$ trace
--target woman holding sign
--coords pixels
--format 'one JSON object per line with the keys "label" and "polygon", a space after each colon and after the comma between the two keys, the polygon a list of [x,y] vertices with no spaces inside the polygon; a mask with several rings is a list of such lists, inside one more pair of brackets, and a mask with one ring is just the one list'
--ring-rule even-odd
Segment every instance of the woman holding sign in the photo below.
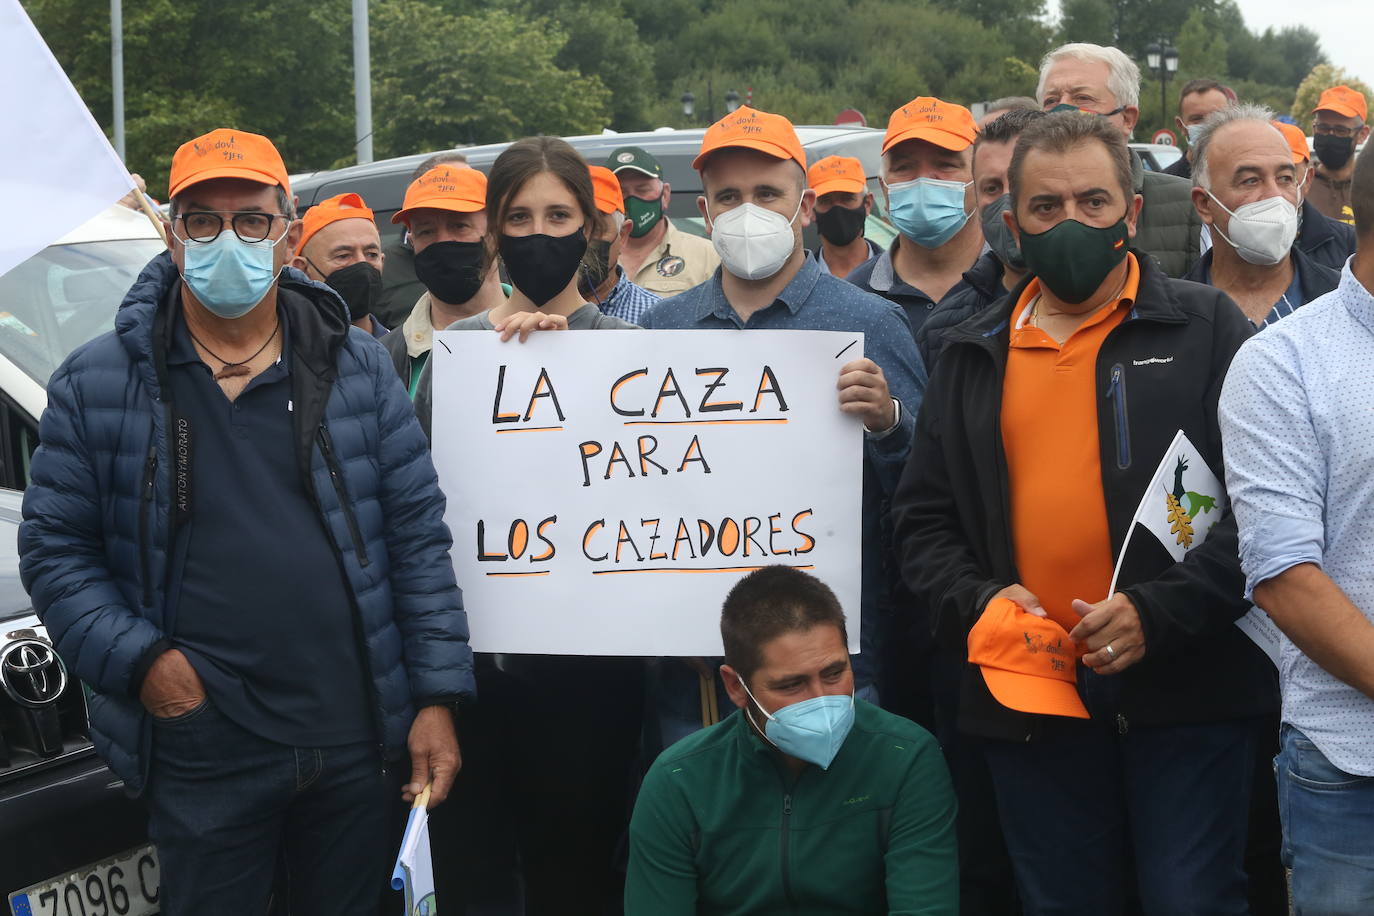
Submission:
{"label": "woman holding sign", "polygon": [[[459,777],[458,796],[514,822],[528,913],[599,914],[621,894],[613,861],[628,820],[632,773],[639,746],[644,688],[642,659],[629,658],[477,655],[480,706],[458,721],[480,734],[463,736],[469,759],[481,755],[492,763]],[[604,233],[598,199],[587,164],[571,146],[556,137],[535,137],[515,142],[496,160],[489,176],[486,209],[488,215],[487,258],[499,257],[514,288],[506,303],[452,324],[447,330],[484,330],[524,341],[535,330],[633,329],[637,326],[604,314],[579,293],[579,278],[596,255],[588,242]],[[414,405],[428,431],[432,401],[430,367],[425,368]],[[457,849],[450,853],[436,835],[435,872],[459,871]],[[505,834],[507,824],[473,823],[474,832],[486,837]],[[491,784],[461,786],[466,776]]]}

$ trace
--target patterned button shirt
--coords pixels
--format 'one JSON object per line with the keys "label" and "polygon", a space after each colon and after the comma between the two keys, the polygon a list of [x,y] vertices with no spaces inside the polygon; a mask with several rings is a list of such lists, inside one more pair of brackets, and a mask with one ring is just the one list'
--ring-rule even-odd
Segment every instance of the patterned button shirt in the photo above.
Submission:
{"label": "patterned button shirt", "polygon": [[[1255,586],[1305,562],[1318,565],[1374,624],[1374,463],[1374,296],[1354,277],[1347,262],[1336,290],[1307,304],[1246,342],[1235,357],[1226,379],[1220,405],[1228,490],[1240,528],[1240,551],[1248,598]],[[1284,720],[1302,731],[1336,767],[1353,774],[1374,777],[1374,701],[1319,667],[1284,637],[1280,665]]]}

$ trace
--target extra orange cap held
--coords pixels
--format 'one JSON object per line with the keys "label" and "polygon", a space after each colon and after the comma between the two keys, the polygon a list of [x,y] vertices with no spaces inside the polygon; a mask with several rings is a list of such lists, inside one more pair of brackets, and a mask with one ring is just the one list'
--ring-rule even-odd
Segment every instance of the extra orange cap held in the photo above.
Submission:
{"label": "extra orange cap held", "polygon": [[805,171],[807,167],[806,158],[799,139],[791,122],[783,116],[755,110],[746,106],[726,115],[706,129],[700,152],[693,162],[693,169],[700,170],[708,155],[718,150],[731,147],[753,149],[780,159],[792,159]]}
{"label": "extra orange cap held", "polygon": [[203,181],[218,178],[239,178],[271,186],[279,186],[290,196],[289,182],[285,166],[277,149],[267,137],[222,127],[185,143],[174,154],[169,177],[169,197],[175,197],[186,188]]}
{"label": "extra orange cap held", "polygon": [[334,222],[347,219],[366,219],[370,221],[374,220],[374,213],[357,193],[345,193],[327,199],[311,207],[302,218],[303,230],[297,251],[303,250],[310,239],[324,227]]}
{"label": "extra orange cap held", "polygon": [[1363,121],[1367,120],[1367,103],[1363,94],[1349,87],[1341,85],[1333,87],[1324,91],[1319,98],[1318,104],[1312,111],[1331,111],[1343,117],[1357,118]]}
{"label": "extra orange cap held", "polygon": [[861,161],[855,157],[829,156],[818,161],[810,167],[807,173],[808,184],[818,197],[830,192],[864,193],[866,189],[864,171]]}
{"label": "extra orange cap held", "polygon": [[930,97],[918,97],[891,113],[881,152],[886,153],[895,145],[909,139],[920,139],[951,151],[961,151],[969,147],[976,139],[977,127],[971,112],[962,106]]}
{"label": "extra orange cap held", "polygon": [[595,202],[599,211],[606,214],[625,211],[623,196],[618,179],[612,171],[605,166],[588,166],[592,180]]}
{"label": "extra orange cap held", "polygon": [[1082,718],[1090,718],[1076,687],[1077,648],[1062,626],[1049,618],[1030,614],[1008,598],[990,602],[968,636],[968,660],[979,667],[991,694],[1002,705],[1021,712]]}
{"label": "extra orange cap held", "polygon": [[1306,136],[1303,131],[1295,125],[1273,120],[1272,125],[1278,129],[1288,143],[1295,165],[1311,159]]}
{"label": "extra orange cap held", "polygon": [[428,208],[464,212],[477,212],[486,208],[487,177],[480,171],[466,166],[439,165],[424,174],[409,185],[404,196],[403,207],[390,217],[392,223],[408,223],[409,217],[415,210]]}

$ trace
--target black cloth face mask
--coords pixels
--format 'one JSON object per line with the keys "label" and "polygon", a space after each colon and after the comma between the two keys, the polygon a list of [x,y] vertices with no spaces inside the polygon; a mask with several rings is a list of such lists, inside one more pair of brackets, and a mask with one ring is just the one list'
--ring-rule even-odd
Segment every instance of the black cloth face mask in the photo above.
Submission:
{"label": "black cloth face mask", "polygon": [[348,306],[350,322],[355,322],[371,314],[383,293],[382,275],[380,270],[366,261],[359,261],[337,270],[325,277],[325,283],[337,292]]}
{"label": "black cloth face mask", "polygon": [[483,244],[479,242],[441,241],[429,245],[415,255],[414,265],[417,278],[435,298],[446,304],[459,305],[467,302],[475,296],[482,285]]}
{"label": "black cloth face mask", "polygon": [[1344,167],[1350,160],[1354,153],[1355,147],[1355,137],[1340,138],[1333,135],[1319,134],[1313,138],[1313,151],[1322,164],[1331,169],[1338,170]]}
{"label": "black cloth face mask", "polygon": [[577,273],[589,244],[582,230],[578,229],[565,236],[534,234],[523,236],[503,236],[499,243],[499,251],[512,285],[538,307],[542,307],[568,287]]}
{"label": "black cloth face mask", "polygon": [[843,246],[852,242],[863,234],[867,214],[863,205],[855,208],[833,206],[823,212],[817,210],[814,215],[818,231],[825,240],[836,246]]}

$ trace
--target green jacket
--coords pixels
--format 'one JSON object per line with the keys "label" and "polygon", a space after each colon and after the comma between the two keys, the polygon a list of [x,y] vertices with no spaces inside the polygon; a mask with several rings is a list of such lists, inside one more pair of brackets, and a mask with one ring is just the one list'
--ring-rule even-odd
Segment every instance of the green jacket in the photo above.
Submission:
{"label": "green jacket", "polygon": [[753,732],[740,712],[675,744],[658,757],[646,777],[633,812],[625,916],[812,914],[819,916],[902,914],[956,916],[959,908],[954,796],[943,755],[934,738],[918,725],[857,699],[855,725],[828,771],[809,765],[793,780],[780,755]]}
{"label": "green jacket", "polygon": [[1191,182],[1175,176],[1144,169],[1140,156],[1132,151],[1132,177],[1136,193],[1143,195],[1144,201],[1132,247],[1146,252],[1155,258],[1163,272],[1174,279],[1183,277],[1199,257],[1201,223],[1191,199]]}

